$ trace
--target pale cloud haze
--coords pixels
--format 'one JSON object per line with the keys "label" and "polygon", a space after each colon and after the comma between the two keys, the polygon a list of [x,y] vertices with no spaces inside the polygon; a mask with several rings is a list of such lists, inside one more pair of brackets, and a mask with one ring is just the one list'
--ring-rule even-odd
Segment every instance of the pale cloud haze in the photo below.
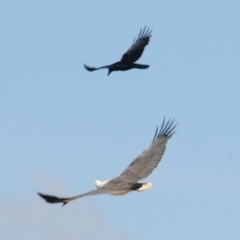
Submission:
{"label": "pale cloud haze", "polygon": [[101,240],[124,239],[128,240],[135,239],[142,239],[132,233],[126,231],[117,225],[114,221],[107,218],[103,212],[95,207],[94,205],[85,203],[68,205],[63,208],[59,205],[53,206],[44,202],[35,194],[28,195],[24,197],[18,197],[1,202],[0,210],[1,214],[0,235],[0,239],[15,240],[23,239],[26,240],[52,240],[56,239],[61,240],[69,239],[73,240],[86,239],[92,240],[97,239]]}

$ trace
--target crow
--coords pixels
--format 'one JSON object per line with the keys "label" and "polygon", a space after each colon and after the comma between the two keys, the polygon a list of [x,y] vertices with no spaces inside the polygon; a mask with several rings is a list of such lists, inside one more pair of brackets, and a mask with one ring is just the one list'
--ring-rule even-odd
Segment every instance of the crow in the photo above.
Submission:
{"label": "crow", "polygon": [[108,76],[111,72],[116,71],[124,71],[132,69],[132,68],[145,69],[149,67],[149,65],[146,65],[134,63],[141,57],[145,47],[149,43],[151,36],[151,32],[153,32],[149,29],[150,28],[146,29],[146,25],[143,29],[141,29],[139,34],[136,40],[134,38],[134,40],[131,47],[124,53],[121,60],[110,65],[103,66],[98,68],[92,67],[90,67],[84,64],[84,67],[89,71],[93,71],[105,68],[108,68]]}

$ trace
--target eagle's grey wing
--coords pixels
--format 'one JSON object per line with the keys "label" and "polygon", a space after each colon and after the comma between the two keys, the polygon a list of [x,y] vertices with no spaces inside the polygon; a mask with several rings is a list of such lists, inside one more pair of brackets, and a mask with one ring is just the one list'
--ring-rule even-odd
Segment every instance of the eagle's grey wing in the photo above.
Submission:
{"label": "eagle's grey wing", "polygon": [[131,189],[129,188],[133,185],[131,183],[125,182],[116,178],[108,182],[102,187],[88,192],[83,194],[77,195],[73,197],[65,198],[60,198],[55,196],[39,193],[37,194],[49,203],[63,203],[63,206],[69,202],[77,199],[80,198],[93,195],[104,194],[118,194],[125,191],[126,190]]}
{"label": "eagle's grey wing", "polygon": [[83,194],[77,195],[73,197],[65,198],[60,198],[55,196],[43,194],[42,193],[38,193],[39,197],[40,196],[49,203],[63,203],[63,206],[69,202],[77,199],[83,197],[93,195],[103,194],[107,194],[110,192],[106,189],[100,188],[93,190]]}
{"label": "eagle's grey wing", "polygon": [[139,156],[131,163],[128,167],[118,178],[124,181],[132,183],[136,182],[149,176],[152,172],[158,165],[165,151],[167,140],[174,134],[173,130],[175,129],[176,125],[173,125],[174,121],[169,120],[169,121],[165,123],[165,119],[164,118],[161,128],[159,132],[158,133],[158,128],[157,130],[154,138],[150,146]]}
{"label": "eagle's grey wing", "polygon": [[146,25],[143,29],[141,29],[137,39],[136,40],[134,39],[132,46],[128,49],[126,53],[124,53],[120,62],[130,64],[128,63],[133,63],[138,60],[141,56],[143,52],[146,45],[148,45],[151,35],[151,31],[148,27],[148,29],[146,29]]}

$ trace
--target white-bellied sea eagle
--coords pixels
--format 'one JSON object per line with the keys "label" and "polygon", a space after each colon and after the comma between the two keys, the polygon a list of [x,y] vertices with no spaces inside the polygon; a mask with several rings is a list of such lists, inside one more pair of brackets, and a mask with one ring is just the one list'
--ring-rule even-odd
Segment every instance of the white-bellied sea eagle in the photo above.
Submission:
{"label": "white-bellied sea eagle", "polygon": [[167,141],[174,133],[173,131],[177,125],[173,125],[174,121],[169,120],[165,124],[165,119],[164,119],[160,130],[156,129],[156,132],[152,142],[149,147],[128,166],[119,176],[110,180],[102,181],[101,182],[98,178],[95,183],[97,189],[72,197],[66,198],[61,198],[54,196],[46,195],[41,193],[37,193],[49,203],[62,203],[64,205],[71,201],[75,200],[79,198],[88,196],[93,195],[102,194],[121,195],[126,194],[132,191],[143,191],[148,189],[152,187],[152,183],[139,183],[138,181],[145,178],[149,176],[152,172],[158,165],[161,160],[163,155],[165,151]]}

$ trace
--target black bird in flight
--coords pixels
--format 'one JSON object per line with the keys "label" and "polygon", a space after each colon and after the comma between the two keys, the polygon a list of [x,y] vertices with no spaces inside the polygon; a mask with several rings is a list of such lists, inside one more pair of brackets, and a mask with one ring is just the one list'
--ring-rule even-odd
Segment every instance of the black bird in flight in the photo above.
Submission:
{"label": "black bird in flight", "polygon": [[105,68],[108,68],[108,75],[113,71],[125,71],[133,68],[144,69],[148,68],[150,66],[148,65],[147,65],[135,63],[141,56],[143,52],[146,45],[148,45],[149,41],[151,37],[151,32],[153,32],[149,29],[150,28],[146,29],[146,25],[143,29],[141,29],[139,34],[136,40],[134,38],[134,40],[131,47],[124,53],[121,60],[110,65],[103,66],[98,68],[92,67],[90,67],[84,64],[84,67],[89,71],[93,71]]}

